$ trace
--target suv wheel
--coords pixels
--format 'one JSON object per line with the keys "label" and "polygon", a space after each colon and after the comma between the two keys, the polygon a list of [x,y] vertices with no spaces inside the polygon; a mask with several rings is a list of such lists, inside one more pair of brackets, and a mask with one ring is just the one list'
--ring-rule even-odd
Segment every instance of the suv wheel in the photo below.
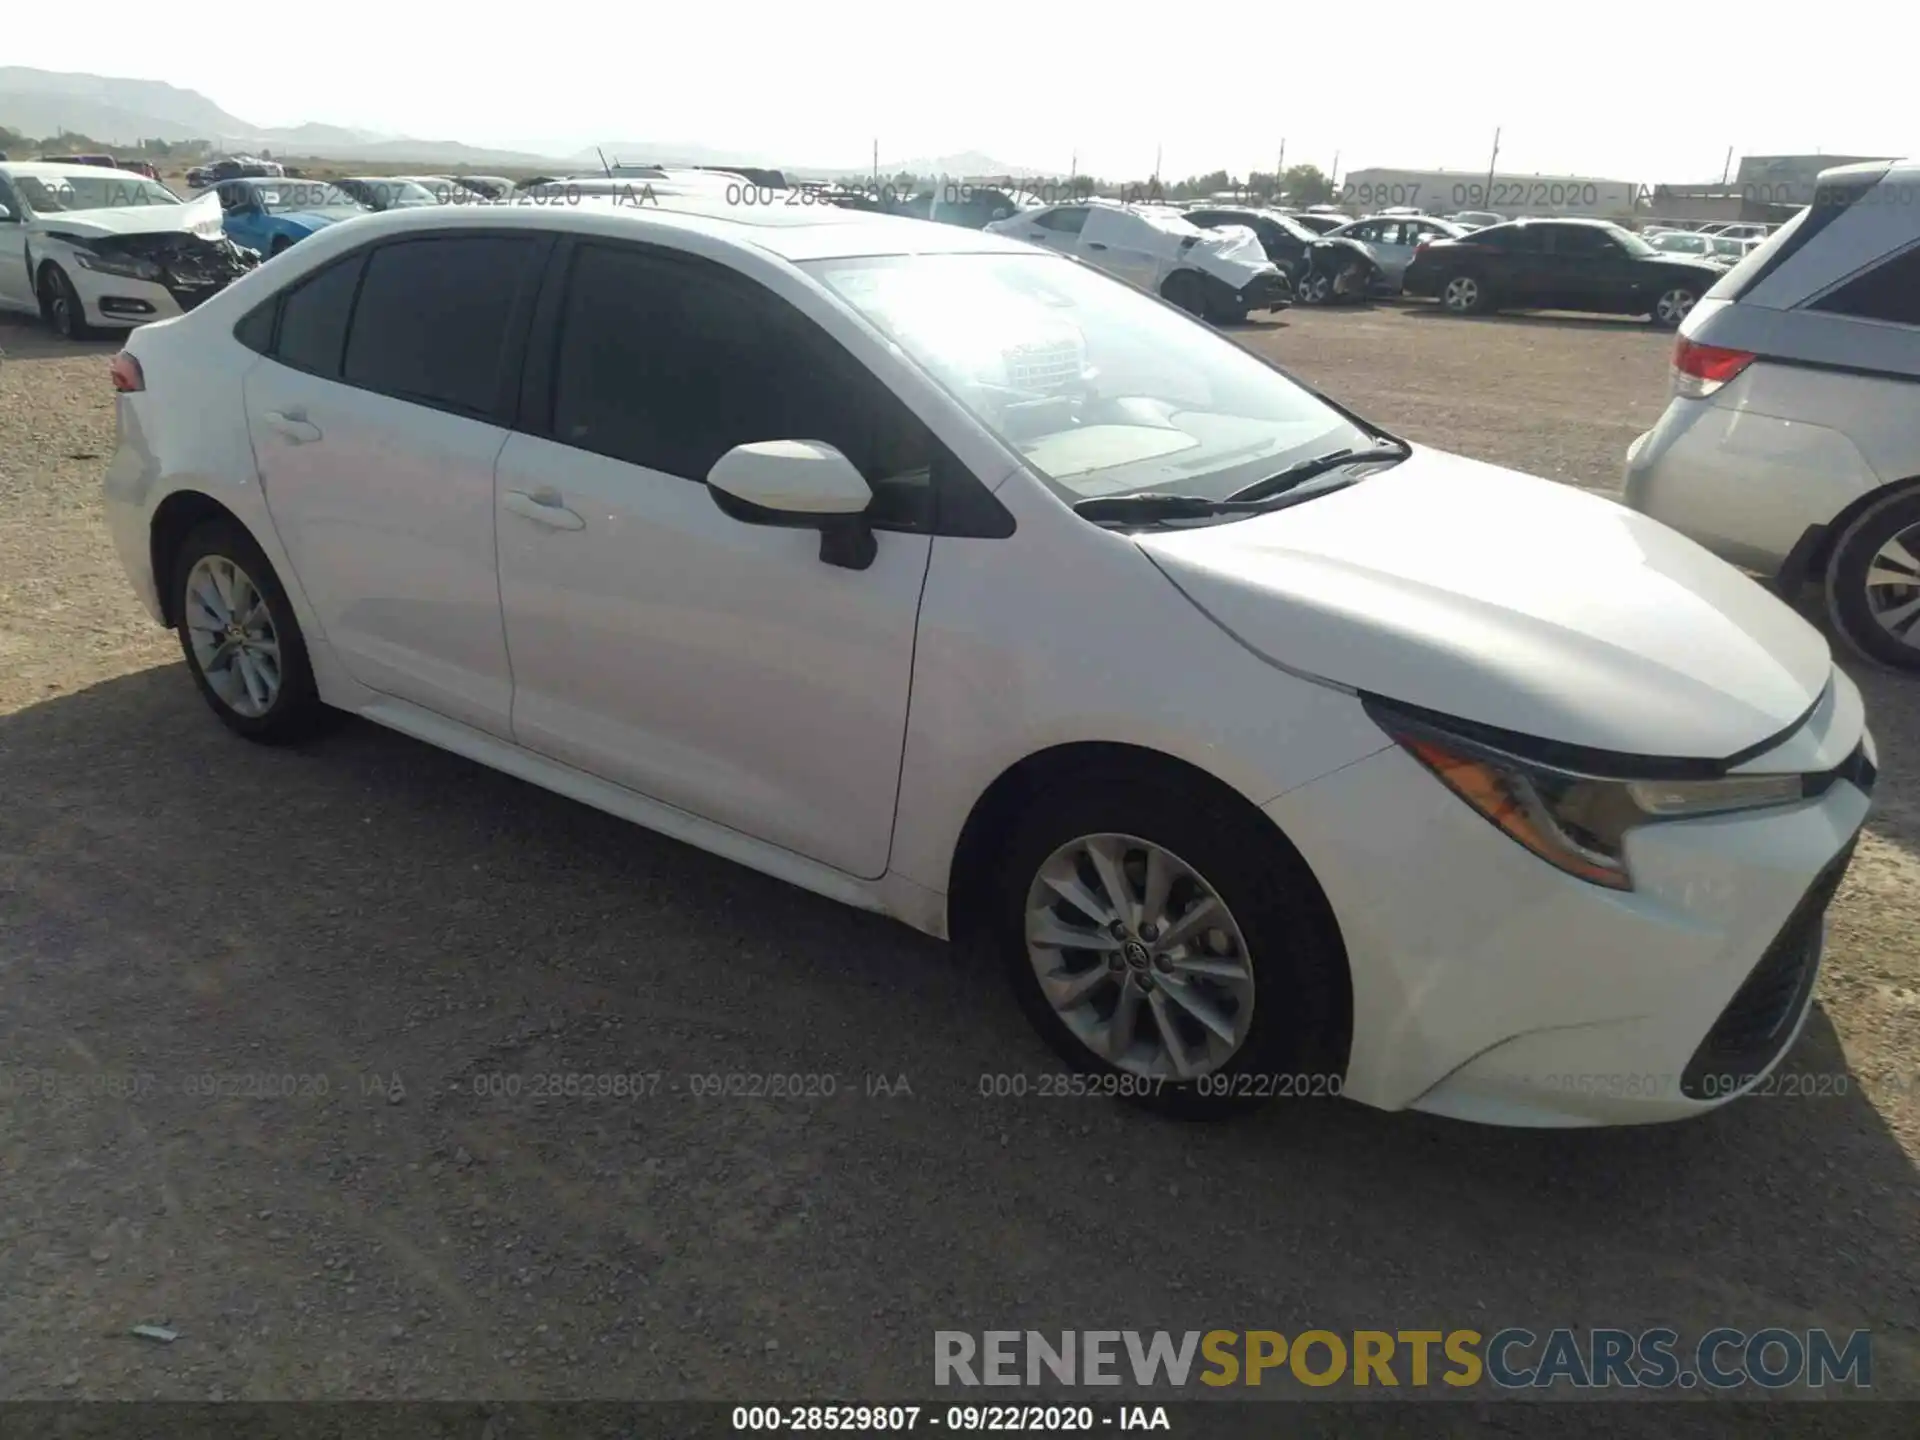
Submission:
{"label": "suv wheel", "polygon": [[264,743],[283,743],[311,736],[335,715],[320,700],[301,632],[286,594],[264,553],[242,527],[231,521],[213,519],[193,529],[176,556],[172,594],[183,653],[198,688],[221,721],[242,736]]}
{"label": "suv wheel", "polygon": [[1653,323],[1664,328],[1677,328],[1698,301],[1698,294],[1686,286],[1673,286],[1661,292],[1655,301],[1651,314]]}
{"label": "suv wheel", "polygon": [[1338,1096],[1343,1079],[1348,983],[1338,937],[1307,866],[1276,831],[1193,789],[1152,774],[1101,773],[1059,782],[1038,795],[1009,837],[993,901],[992,929],[1025,1013],[1066,1064],[1100,1078],[1099,1091],[1189,1116],[1217,1114],[1266,1096]]}
{"label": "suv wheel", "polygon": [[1829,616],[1835,631],[1854,649],[1865,657],[1898,669],[1920,671],[1920,490],[1908,490],[1880,501],[1851,523],[1835,544],[1827,570],[1826,591]]}
{"label": "suv wheel", "polygon": [[93,338],[95,331],[86,321],[84,307],[70,279],[58,265],[50,264],[42,270],[38,299],[43,316],[57,335],[64,339],[78,341]]}

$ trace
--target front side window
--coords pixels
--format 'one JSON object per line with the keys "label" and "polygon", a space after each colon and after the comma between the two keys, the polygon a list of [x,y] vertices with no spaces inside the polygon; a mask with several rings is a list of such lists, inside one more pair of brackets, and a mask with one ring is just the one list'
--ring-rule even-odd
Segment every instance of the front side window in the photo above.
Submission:
{"label": "front side window", "polygon": [[576,252],[555,362],[552,435],[558,441],[690,481],[704,482],[715,461],[739,444],[788,439],[823,441],[845,454],[875,490],[872,518],[882,523],[909,523],[924,512],[932,487],[933,437],[890,391],[810,320],[760,285],[716,266],[629,249],[588,245]]}
{"label": "front side window", "polygon": [[509,319],[537,242],[530,236],[445,236],[385,244],[371,253],[347,339],[342,378],[348,384],[476,416],[488,414],[498,401]]}
{"label": "front side window", "polygon": [[1370,443],[1373,437],[1322,400],[1218,333],[1124,284],[1074,262],[1042,254],[951,254],[814,260],[804,267],[885,334],[1068,501],[1147,490],[1221,498],[1300,459]]}

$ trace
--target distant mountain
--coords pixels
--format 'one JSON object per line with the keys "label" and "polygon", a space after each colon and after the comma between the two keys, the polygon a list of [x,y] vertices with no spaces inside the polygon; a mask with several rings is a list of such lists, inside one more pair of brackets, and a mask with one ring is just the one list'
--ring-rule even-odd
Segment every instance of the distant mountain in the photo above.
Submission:
{"label": "distant mountain", "polygon": [[[872,158],[849,159],[840,165],[822,163],[819,158],[720,148],[693,142],[643,142],[621,141],[600,146],[608,162],[722,166],[737,165],[777,169],[797,179],[824,179],[870,174]],[[952,155],[904,161],[883,161],[879,169],[883,178],[905,171],[920,175],[1035,177],[1042,173],[976,152],[963,152]],[[569,163],[578,169],[597,169],[601,159],[592,147],[569,156]]]}
{"label": "distant mountain", "polygon": [[278,155],[429,165],[544,167],[554,164],[550,158],[519,152],[476,148],[457,141],[416,140],[346,127],[312,122],[290,127],[261,127],[229,113],[203,95],[162,82],[43,71],[24,67],[0,67],[0,124],[39,139],[71,131],[108,144],[131,145],[145,139],[210,141],[219,149],[267,149]]}
{"label": "distant mountain", "polygon": [[229,114],[205,96],[162,82],[43,71],[27,67],[0,66],[0,123],[32,136],[52,135],[68,129],[107,141],[131,142],[146,138],[177,140],[238,135],[259,129]]}

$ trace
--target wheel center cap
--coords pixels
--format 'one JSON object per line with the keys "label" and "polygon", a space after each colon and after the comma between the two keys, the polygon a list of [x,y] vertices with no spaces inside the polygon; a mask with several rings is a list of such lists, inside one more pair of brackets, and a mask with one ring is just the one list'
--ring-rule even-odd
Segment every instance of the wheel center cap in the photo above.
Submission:
{"label": "wheel center cap", "polygon": [[1151,957],[1147,947],[1138,941],[1129,939],[1122,947],[1122,954],[1128,966],[1137,971],[1145,971],[1150,967]]}

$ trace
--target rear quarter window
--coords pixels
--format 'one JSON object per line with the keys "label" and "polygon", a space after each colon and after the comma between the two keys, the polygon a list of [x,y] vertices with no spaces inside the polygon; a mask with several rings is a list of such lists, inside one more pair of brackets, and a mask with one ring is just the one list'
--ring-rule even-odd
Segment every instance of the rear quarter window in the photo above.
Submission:
{"label": "rear quarter window", "polygon": [[1891,256],[1845,282],[1815,302],[1810,308],[1818,311],[1911,326],[1920,326],[1920,240]]}

